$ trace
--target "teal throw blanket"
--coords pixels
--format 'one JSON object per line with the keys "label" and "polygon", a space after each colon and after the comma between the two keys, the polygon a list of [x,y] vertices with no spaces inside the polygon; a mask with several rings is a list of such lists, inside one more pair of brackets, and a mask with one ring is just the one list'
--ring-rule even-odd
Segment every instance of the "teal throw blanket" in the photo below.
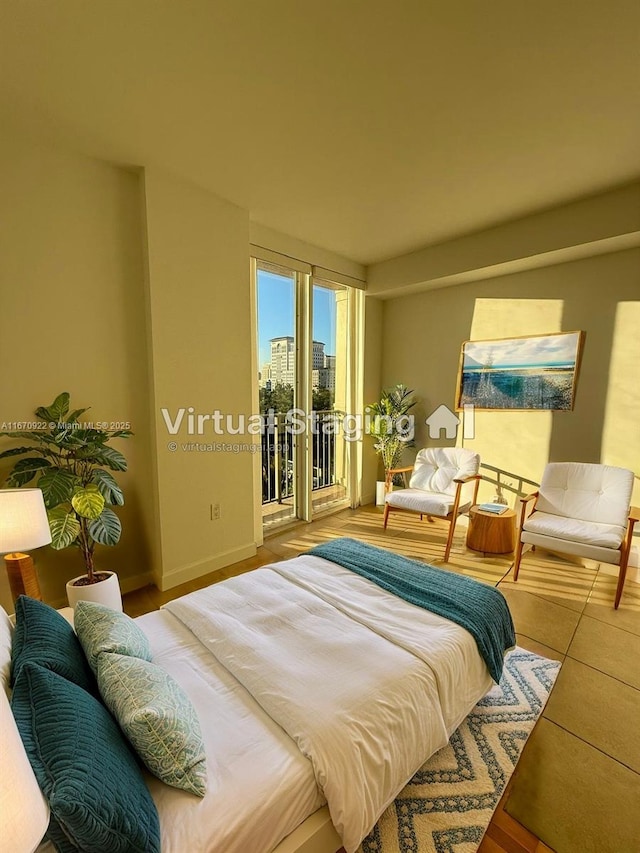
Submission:
{"label": "teal throw blanket", "polygon": [[510,612],[504,596],[496,588],[485,585],[473,579],[431,566],[349,538],[340,538],[313,548],[307,553],[332,561],[366,578],[399,597],[456,623],[471,633],[494,681],[498,683],[502,673],[504,652],[515,645],[515,632]]}

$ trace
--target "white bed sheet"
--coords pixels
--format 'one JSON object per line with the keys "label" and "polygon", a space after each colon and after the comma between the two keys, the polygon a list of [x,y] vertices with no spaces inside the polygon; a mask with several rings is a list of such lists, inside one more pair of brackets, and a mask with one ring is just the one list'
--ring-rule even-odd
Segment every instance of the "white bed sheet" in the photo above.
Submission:
{"label": "white bed sheet", "polygon": [[304,556],[268,566],[166,604],[249,690],[269,716],[276,720],[313,762],[318,783],[326,795],[334,823],[348,852],[354,851],[384,809],[428,757],[446,744],[449,735],[493,682],[470,634],[458,625],[401,600],[362,577],[319,557]]}
{"label": "white bed sheet", "polygon": [[269,568],[317,595],[356,621],[415,655],[428,665],[436,678],[439,701],[448,737],[452,734],[479,699],[491,689],[493,682],[472,635],[465,629],[450,620],[393,595],[369,580],[323,558],[302,554],[298,558],[271,564]]}
{"label": "white bed sheet", "polygon": [[166,785],[147,773],[148,786],[159,811],[163,853],[264,853],[271,850],[306,818],[325,803],[316,784],[312,767],[289,736],[268,716],[236,680],[180,621],[166,611],[155,611],[135,620],[149,637],[154,662],[163,667],[178,681],[192,701],[200,719],[208,761],[208,790],[203,800]]}

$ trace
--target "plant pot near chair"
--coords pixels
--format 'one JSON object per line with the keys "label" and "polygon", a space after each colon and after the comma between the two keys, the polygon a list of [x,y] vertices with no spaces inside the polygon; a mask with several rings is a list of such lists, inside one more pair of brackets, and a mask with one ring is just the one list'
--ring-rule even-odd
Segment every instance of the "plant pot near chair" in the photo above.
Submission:
{"label": "plant pot near chair", "polygon": [[[404,449],[413,445],[413,427],[409,413],[416,403],[413,392],[402,385],[398,385],[393,388],[384,390],[379,401],[368,406],[370,421],[367,433],[375,439],[375,449],[381,459],[385,474],[399,464]],[[384,480],[376,482],[376,506],[384,507],[387,492],[394,487]]]}

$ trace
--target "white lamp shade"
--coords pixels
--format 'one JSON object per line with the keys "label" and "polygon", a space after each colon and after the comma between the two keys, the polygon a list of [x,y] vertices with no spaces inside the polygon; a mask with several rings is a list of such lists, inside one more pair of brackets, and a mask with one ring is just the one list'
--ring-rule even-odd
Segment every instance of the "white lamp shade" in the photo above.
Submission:
{"label": "white lamp shade", "polygon": [[51,542],[51,535],[42,493],[41,489],[6,489],[0,491],[0,554],[25,551],[40,547]]}
{"label": "white lamp shade", "polygon": [[0,779],[0,813],[2,817],[2,839],[0,843],[0,849],[14,853],[32,853],[39,844],[48,826],[49,818],[49,810],[47,802],[40,789],[30,764],[14,720],[5,691],[0,687],[0,729],[2,733],[2,773]]}

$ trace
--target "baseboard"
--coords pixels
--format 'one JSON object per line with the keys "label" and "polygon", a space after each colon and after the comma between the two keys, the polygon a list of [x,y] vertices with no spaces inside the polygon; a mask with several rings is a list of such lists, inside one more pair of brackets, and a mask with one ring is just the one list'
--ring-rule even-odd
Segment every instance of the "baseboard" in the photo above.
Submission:
{"label": "baseboard", "polygon": [[219,570],[239,561],[255,556],[257,549],[255,543],[251,542],[245,545],[179,568],[164,574],[161,580],[160,590],[165,591],[179,585]]}
{"label": "baseboard", "polygon": [[[119,573],[118,577],[121,593],[125,594],[155,583],[153,572],[149,571],[123,578]],[[46,602],[53,608],[58,609],[69,606],[66,596]]]}
{"label": "baseboard", "polygon": [[121,591],[124,595],[125,594],[155,583],[155,579],[154,574],[150,571],[126,577],[119,576],[119,580]]}

